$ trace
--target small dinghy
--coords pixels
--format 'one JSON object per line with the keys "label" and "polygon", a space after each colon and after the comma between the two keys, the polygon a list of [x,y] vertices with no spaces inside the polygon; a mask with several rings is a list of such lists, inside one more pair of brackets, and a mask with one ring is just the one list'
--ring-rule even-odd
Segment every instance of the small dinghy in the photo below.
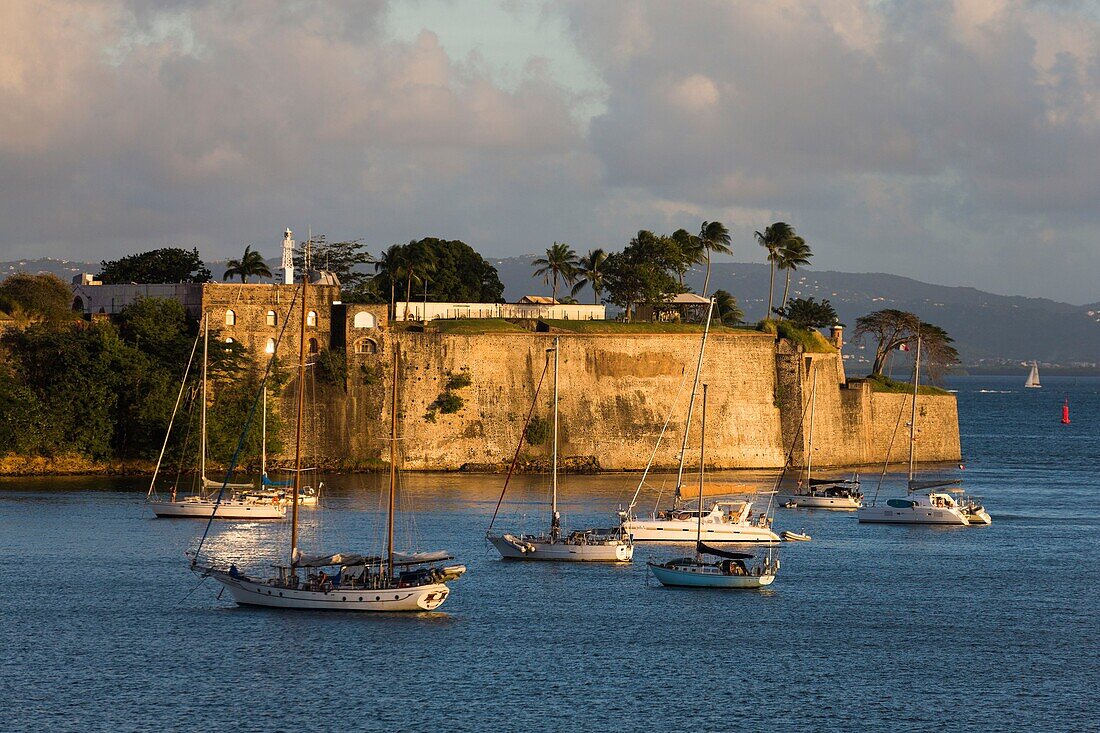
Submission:
{"label": "small dinghy", "polygon": [[785,531],[781,533],[781,538],[785,541],[811,541],[811,536],[803,532],[801,533],[789,531]]}

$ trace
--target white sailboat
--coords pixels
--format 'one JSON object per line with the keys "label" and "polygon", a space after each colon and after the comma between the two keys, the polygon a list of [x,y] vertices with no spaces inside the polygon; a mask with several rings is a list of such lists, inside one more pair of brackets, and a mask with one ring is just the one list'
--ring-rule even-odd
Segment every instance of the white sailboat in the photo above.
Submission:
{"label": "white sailboat", "polygon": [[857,518],[860,523],[921,524],[967,526],[974,524],[991,524],[991,518],[977,498],[961,496],[963,490],[950,488],[961,484],[960,480],[914,481],[915,438],[917,410],[916,406],[919,387],[921,344],[921,338],[918,331],[915,352],[913,384],[913,396],[910,420],[910,434],[907,494],[905,498],[892,498],[880,505],[875,500],[857,510]]}
{"label": "white sailboat", "polygon": [[[703,518],[700,512],[696,517],[695,554],[690,557],[677,558],[663,563],[646,563],[660,583],[665,586],[730,589],[748,589],[761,588],[771,584],[774,580],[780,564],[773,548],[768,548],[762,561],[751,566],[745,563],[756,558],[753,554],[727,551],[703,543]],[[702,426],[700,442],[699,489],[699,502],[701,507],[703,498],[705,456],[706,404],[706,385],[703,385]],[[708,556],[718,558],[711,561]]]}
{"label": "white sailboat", "polygon": [[709,305],[699,351],[680,454],[677,481],[672,508],[665,510],[654,509],[648,516],[635,514],[637,503],[657,451],[656,445],[627,510],[618,513],[622,528],[634,542],[691,542],[701,525],[701,538],[707,541],[769,543],[782,541],[771,528],[771,518],[766,510],[753,517],[752,500],[719,500],[706,507],[701,497],[695,508],[683,507],[683,477],[689,429],[695,400],[700,382],[702,365],[714,307],[713,299]]}
{"label": "white sailboat", "polygon": [[274,577],[252,577],[241,572],[235,565],[198,564],[201,542],[191,568],[204,577],[213,577],[227,589],[237,604],[304,610],[329,610],[375,612],[417,612],[435,610],[446,600],[450,592],[447,583],[465,574],[466,566],[438,564],[454,558],[447,552],[396,552],[394,546],[395,497],[397,488],[396,469],[398,373],[399,347],[394,344],[391,419],[390,478],[388,499],[386,548],[384,554],[332,553],[304,557],[298,546],[298,497],[302,484],[301,460],[304,395],[306,309],[307,273],[302,286],[302,313],[294,479],[290,504],[291,516],[291,533],[288,564],[277,566]]}
{"label": "white sailboat", "polygon": [[[199,471],[200,493],[179,498],[174,486],[167,500],[160,499],[156,491],[156,482],[174,421],[186,383],[186,376],[190,369],[190,360],[188,365],[146,499],[146,504],[158,518],[184,518],[252,520],[285,519],[285,510],[275,501],[262,499],[238,493],[253,489],[252,484],[238,483],[211,480],[206,476],[207,432],[208,358],[209,340],[209,315],[204,313],[202,330],[203,354],[200,423],[200,460]],[[228,497],[218,497],[225,491],[234,492]]]}
{"label": "white sailboat", "polygon": [[811,399],[809,421],[808,449],[807,453],[805,482],[799,480],[797,490],[787,498],[788,503],[796,507],[841,510],[857,510],[862,504],[862,496],[858,479],[846,480],[816,479],[812,478],[814,422],[816,400],[817,366],[814,362],[811,367],[812,374]]}
{"label": "white sailboat", "polygon": [[[558,472],[558,384],[560,340],[556,336],[553,349],[553,420],[550,525],[548,532],[539,534],[502,533],[496,534],[491,531],[496,518],[495,511],[486,537],[504,559],[586,562],[629,562],[633,556],[633,543],[620,527],[576,530],[567,533],[563,531],[557,506]],[[511,470],[505,484],[505,492],[511,476]]]}
{"label": "white sailboat", "polygon": [[1027,388],[1041,388],[1041,384],[1039,378],[1039,373],[1036,361],[1032,361],[1031,369],[1024,386]]}

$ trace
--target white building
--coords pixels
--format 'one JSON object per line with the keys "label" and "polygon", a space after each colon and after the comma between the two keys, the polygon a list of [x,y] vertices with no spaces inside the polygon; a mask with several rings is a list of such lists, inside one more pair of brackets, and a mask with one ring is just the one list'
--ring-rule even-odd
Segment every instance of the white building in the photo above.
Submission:
{"label": "white building", "polygon": [[579,304],[561,304],[548,297],[538,296],[526,296],[516,303],[473,303],[400,301],[396,303],[395,320],[400,321],[406,320],[427,321],[438,319],[488,318],[570,320],[605,320],[607,308],[603,305]]}

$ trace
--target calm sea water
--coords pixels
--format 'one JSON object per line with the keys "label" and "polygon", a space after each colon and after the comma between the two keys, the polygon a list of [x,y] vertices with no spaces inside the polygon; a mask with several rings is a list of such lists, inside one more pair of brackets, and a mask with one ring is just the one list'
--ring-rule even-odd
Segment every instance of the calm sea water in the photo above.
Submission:
{"label": "calm sea water", "polygon": [[[1043,390],[1023,390],[1021,377],[956,379],[966,464],[932,471],[964,478],[969,490],[984,495],[995,522],[987,528],[859,526],[851,514],[780,510],[776,527],[810,532],[814,541],[784,547],[780,578],[765,592],[676,591],[647,582],[645,559],[679,554],[675,548],[639,546],[634,565],[619,567],[502,563],[482,540],[501,477],[421,474],[405,478],[406,498],[418,511],[412,534],[456,553],[470,568],[439,613],[420,616],[314,614],[237,608],[187,571],[184,552],[194,544],[201,523],[143,518],[140,481],[104,479],[7,479],[0,482],[0,542],[4,552],[0,683],[0,730],[514,730],[1097,730],[1100,712],[1097,701],[1100,495],[1100,379],[1046,378]],[[381,530],[375,513],[384,476],[330,476],[325,510],[304,512],[306,545],[371,549]],[[563,478],[563,507],[568,525],[604,524],[633,489],[637,475]],[[286,526],[219,523],[208,548],[262,565],[285,540]],[[542,525],[545,478],[522,477],[502,519],[505,527]],[[1069,396],[1072,425],[1059,425],[1060,405]],[[890,474],[883,492],[899,491],[903,477]],[[751,474],[715,477],[737,481],[765,478]]]}

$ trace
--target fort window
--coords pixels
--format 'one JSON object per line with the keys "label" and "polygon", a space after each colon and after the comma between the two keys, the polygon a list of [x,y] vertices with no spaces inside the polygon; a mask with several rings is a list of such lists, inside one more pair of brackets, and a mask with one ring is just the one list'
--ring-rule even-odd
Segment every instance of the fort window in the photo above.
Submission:
{"label": "fort window", "polygon": [[306,319],[306,323],[307,327],[317,327],[317,312],[312,310],[307,313]]}
{"label": "fort window", "polygon": [[353,321],[353,328],[375,328],[376,324],[376,320],[374,314],[364,311],[362,311],[355,314]]}
{"label": "fort window", "polygon": [[319,350],[318,342],[316,338],[310,338],[308,346],[309,352],[311,354],[317,354]]}
{"label": "fort window", "polygon": [[355,345],[355,352],[358,354],[376,354],[378,350],[378,344],[373,339],[367,338],[362,338],[357,341]]}
{"label": "fort window", "polygon": [[236,313],[230,309],[225,312],[225,325],[230,326],[234,326],[236,323]]}
{"label": "fort window", "polygon": [[266,314],[266,324],[269,326],[276,326],[278,321],[277,313],[273,310],[268,310]]}
{"label": "fort window", "polygon": [[275,350],[275,340],[272,338],[268,338],[266,342],[265,349],[265,354],[273,354]]}
{"label": "fort window", "polygon": [[73,311],[83,312],[85,309],[85,305],[83,300],[80,296],[73,299],[72,308]]}

